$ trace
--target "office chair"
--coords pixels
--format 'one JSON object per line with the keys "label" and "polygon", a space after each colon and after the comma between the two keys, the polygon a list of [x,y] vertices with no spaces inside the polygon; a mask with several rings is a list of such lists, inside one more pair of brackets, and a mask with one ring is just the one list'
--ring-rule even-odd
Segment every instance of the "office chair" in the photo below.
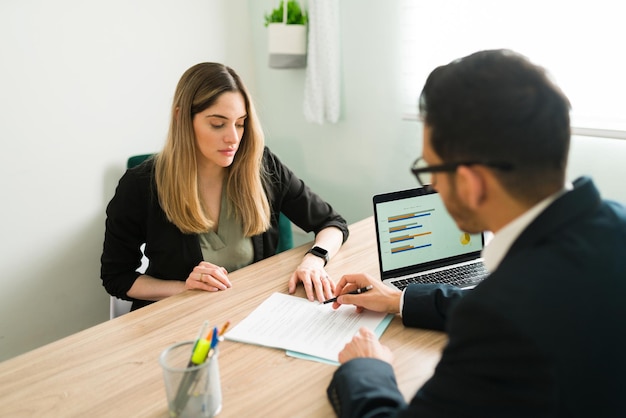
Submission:
{"label": "office chair", "polygon": [[[276,254],[280,253],[294,247],[291,222],[283,213],[279,213],[279,239],[277,247]],[[132,304],[132,302],[124,300],[111,296],[110,299],[110,319],[114,318],[129,312]],[[155,154],[142,154],[129,157],[127,163],[127,168],[135,167]],[[147,260],[144,256],[142,260],[142,265],[139,270],[143,272],[147,266]]]}

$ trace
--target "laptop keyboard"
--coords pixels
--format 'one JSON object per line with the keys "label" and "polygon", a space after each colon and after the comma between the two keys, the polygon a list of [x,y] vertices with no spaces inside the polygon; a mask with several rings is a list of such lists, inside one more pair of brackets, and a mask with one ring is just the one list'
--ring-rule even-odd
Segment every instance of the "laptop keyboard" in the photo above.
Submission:
{"label": "laptop keyboard", "polygon": [[391,281],[395,286],[401,290],[414,283],[421,284],[428,284],[432,283],[447,284],[460,287],[472,287],[478,284],[488,273],[483,263],[479,262],[459,266],[443,270],[406,277]]}

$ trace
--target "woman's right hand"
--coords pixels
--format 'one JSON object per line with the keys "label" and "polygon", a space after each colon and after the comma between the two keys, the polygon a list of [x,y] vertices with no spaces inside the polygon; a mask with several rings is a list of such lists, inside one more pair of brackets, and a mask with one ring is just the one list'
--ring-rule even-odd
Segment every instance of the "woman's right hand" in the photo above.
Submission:
{"label": "woman's right hand", "polygon": [[216,291],[225,290],[233,286],[232,285],[228,278],[228,274],[227,269],[202,260],[191,272],[186,280],[185,285],[185,289],[196,289],[208,291]]}

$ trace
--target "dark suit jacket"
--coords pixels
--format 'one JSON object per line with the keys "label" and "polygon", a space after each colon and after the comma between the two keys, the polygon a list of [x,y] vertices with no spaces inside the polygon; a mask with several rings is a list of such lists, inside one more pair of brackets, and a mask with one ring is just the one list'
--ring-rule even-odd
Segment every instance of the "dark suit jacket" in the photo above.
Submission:
{"label": "dark suit jacket", "polygon": [[[159,203],[153,172],[155,162],[151,159],[138,166],[127,171],[120,180],[114,196],[108,205],[103,253],[101,259],[101,277],[106,290],[112,295],[129,300],[126,294],[139,275],[136,271],[140,266],[142,257],[140,246],[145,243],[145,255],[150,260],[145,274],[164,280],[185,280],[193,269],[203,259],[198,236],[194,234],[183,234],[175,225],[168,221]],[[343,233],[344,243],[348,236],[347,222],[332,207],[310,189],[272,153],[266,147],[263,158],[263,164],[269,176],[266,187],[272,213],[270,229],[262,234],[252,237],[255,262],[275,254],[279,235],[278,222],[280,212],[284,213],[290,220],[305,231],[317,233],[324,228],[332,226],[339,228]],[[147,305],[148,301],[133,300],[133,309]]]}
{"label": "dark suit jacket", "polygon": [[337,370],[327,393],[340,417],[392,416],[444,417],[626,417],[626,216],[623,206],[601,200],[598,192],[590,179],[582,178],[575,182],[575,189],[560,197],[522,232],[496,270],[481,284],[461,297],[458,291],[441,286],[410,286],[406,292],[403,314],[404,325],[440,329],[445,325],[449,340],[434,374],[407,405],[397,388],[392,367],[379,360],[360,358],[346,363]]}

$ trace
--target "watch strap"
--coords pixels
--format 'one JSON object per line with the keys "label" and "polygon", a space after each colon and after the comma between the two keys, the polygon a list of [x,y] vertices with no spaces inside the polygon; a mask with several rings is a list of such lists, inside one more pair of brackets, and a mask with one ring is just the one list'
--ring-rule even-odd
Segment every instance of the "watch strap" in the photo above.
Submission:
{"label": "watch strap", "polygon": [[308,250],[306,254],[311,254],[323,259],[324,261],[324,266],[326,266],[329,260],[328,251],[320,247],[316,246],[315,246]]}

